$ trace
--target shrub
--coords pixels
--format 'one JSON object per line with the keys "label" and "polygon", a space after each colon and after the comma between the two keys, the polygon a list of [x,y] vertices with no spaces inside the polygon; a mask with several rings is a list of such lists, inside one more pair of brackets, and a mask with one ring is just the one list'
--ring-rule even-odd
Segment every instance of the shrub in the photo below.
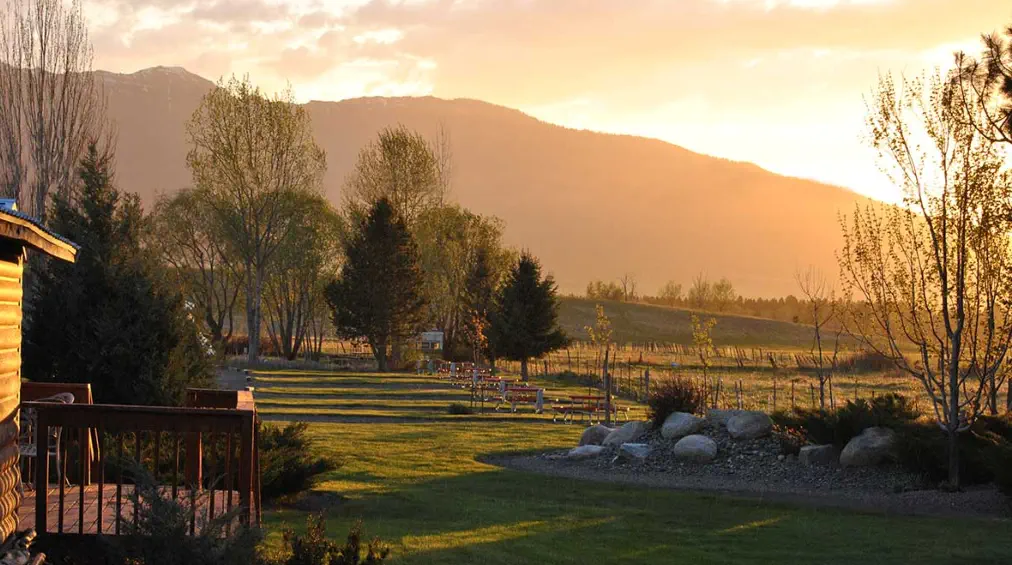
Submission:
{"label": "shrub", "polygon": [[869,427],[880,426],[898,429],[915,421],[920,416],[910,401],[901,395],[891,393],[867,400],[848,401],[845,406],[835,411],[801,409],[797,408],[792,412],[778,412],[771,417],[780,426],[791,428],[799,428],[807,441],[816,444],[832,444],[841,449],[853,438]]}
{"label": "shrub", "polygon": [[801,428],[775,423],[773,430],[773,435],[779,443],[780,453],[786,455],[798,455],[802,446],[806,443],[806,437],[804,432]]}
{"label": "shrub", "polygon": [[313,454],[312,440],[308,437],[308,424],[301,422],[287,424],[284,428],[271,425],[262,425],[260,433],[261,489],[263,498],[268,500],[305,490],[310,487],[316,476],[337,468],[337,462],[333,459]]}
{"label": "shrub", "polygon": [[457,402],[453,402],[448,407],[448,414],[453,415],[466,415],[473,414],[473,409],[465,404]]}
{"label": "shrub", "polygon": [[994,456],[992,459],[992,470],[994,474],[994,481],[999,490],[1008,497],[1012,497],[1012,444],[1007,442],[994,449]]}
{"label": "shrub", "polygon": [[842,359],[838,365],[838,369],[844,372],[852,373],[873,372],[883,372],[896,367],[894,361],[888,357],[877,352],[871,351],[865,351],[853,356]]}
{"label": "shrub", "polygon": [[349,533],[343,547],[327,539],[325,518],[321,514],[308,516],[305,536],[296,535],[290,528],[283,533],[284,548],[280,555],[264,560],[273,565],[376,565],[384,563],[389,556],[391,550],[377,538],[366,543],[364,556],[362,544],[362,528],[360,523],[355,524]]}
{"label": "shrub", "polygon": [[697,413],[703,406],[703,397],[701,392],[690,380],[681,377],[662,381],[652,390],[648,402],[648,416],[653,423],[655,429],[659,429],[670,414],[677,412]]}
{"label": "shrub", "polygon": [[[948,436],[935,422],[909,423],[898,429],[896,452],[899,464],[907,470],[934,482],[942,482],[948,480]],[[962,483],[967,485],[987,483],[995,478],[994,458],[1005,442],[998,435],[972,430],[962,434],[959,439],[960,453],[960,478]]]}
{"label": "shrub", "polygon": [[235,509],[203,524],[197,535],[189,536],[189,505],[165,496],[149,473],[135,464],[131,470],[136,478],[135,491],[129,497],[138,510],[136,525],[131,516],[124,516],[124,535],[109,537],[106,546],[107,562],[137,565],[249,565],[256,562],[258,544],[263,539],[260,530],[235,525],[239,510]]}

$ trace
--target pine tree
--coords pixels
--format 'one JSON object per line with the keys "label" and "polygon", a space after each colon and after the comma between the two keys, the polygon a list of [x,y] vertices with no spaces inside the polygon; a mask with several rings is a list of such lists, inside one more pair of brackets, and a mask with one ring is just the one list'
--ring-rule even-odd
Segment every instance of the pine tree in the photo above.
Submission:
{"label": "pine tree", "polygon": [[528,252],[524,252],[508,275],[504,285],[497,294],[490,321],[489,346],[496,356],[521,362],[521,377],[526,381],[528,377],[527,364],[530,357],[538,357],[567,345],[568,338],[558,326],[559,303],[556,285],[551,275],[542,279],[540,263]]}
{"label": "pine tree", "polygon": [[54,198],[50,227],[82,247],[74,264],[55,261],[41,264],[33,281],[33,322],[26,332],[24,348],[24,373],[30,380],[91,383],[96,401],[106,403],[165,405],[182,405],[186,387],[205,386],[211,381],[211,362],[207,346],[180,294],[162,283],[154,256],[141,245],[143,218],[137,195],[120,193],[113,185],[111,155],[101,154],[92,144],[77,171],[81,184],[68,199]]}
{"label": "pine tree", "polygon": [[389,200],[381,198],[372,207],[367,217],[362,220],[357,231],[347,244],[345,250],[346,260],[339,277],[327,286],[326,295],[338,333],[347,338],[365,338],[372,348],[380,371],[387,371],[387,346],[411,337],[420,330],[424,321],[425,301],[421,294],[422,278],[417,247],[403,219],[394,212]]}

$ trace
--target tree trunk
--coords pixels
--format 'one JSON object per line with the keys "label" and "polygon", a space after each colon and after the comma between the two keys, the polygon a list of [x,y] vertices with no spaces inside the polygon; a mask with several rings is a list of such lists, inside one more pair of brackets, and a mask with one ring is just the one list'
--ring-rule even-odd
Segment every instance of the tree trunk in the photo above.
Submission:
{"label": "tree trunk", "polygon": [[998,388],[996,384],[996,376],[994,371],[990,371],[989,380],[988,407],[990,411],[990,415],[994,416],[998,415]]}
{"label": "tree trunk", "polygon": [[947,430],[949,438],[949,455],[948,459],[949,467],[948,473],[950,486],[953,490],[958,490],[960,486],[959,461],[959,433],[954,429]]}
{"label": "tree trunk", "polygon": [[609,355],[610,351],[606,348],[604,359],[604,381],[606,390],[605,401],[605,425],[610,427],[611,423],[612,390],[611,375],[609,371]]}
{"label": "tree trunk", "polygon": [[249,273],[247,280],[247,317],[248,349],[247,360],[252,366],[257,363],[259,355],[260,327],[260,302],[262,286],[262,273],[251,265],[247,268],[253,272]]}
{"label": "tree trunk", "polygon": [[528,381],[528,361],[526,357],[521,359],[521,375],[523,383]]}
{"label": "tree trunk", "polygon": [[377,370],[382,373],[387,371],[387,366],[386,344],[385,340],[380,340],[375,342],[370,341],[370,345],[373,351],[377,364]]}

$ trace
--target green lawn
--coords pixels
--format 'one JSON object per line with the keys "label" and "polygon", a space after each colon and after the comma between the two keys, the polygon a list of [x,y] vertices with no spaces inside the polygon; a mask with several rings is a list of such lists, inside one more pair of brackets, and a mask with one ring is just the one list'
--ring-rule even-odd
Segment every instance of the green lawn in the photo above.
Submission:
{"label": "green lawn", "polygon": [[[310,427],[320,449],[335,454],[344,463],[316,488],[347,497],[328,511],[331,535],[342,535],[356,519],[362,519],[368,532],[392,543],[396,563],[427,564],[530,563],[1006,563],[1012,551],[1010,522],[887,517],[834,510],[802,509],[733,499],[619,485],[575,481],[509,471],[476,462],[482,454],[574,446],[583,427],[539,422],[422,420],[408,423],[314,424]],[[302,528],[306,512],[274,508],[264,513],[266,523],[275,542],[284,524]]]}

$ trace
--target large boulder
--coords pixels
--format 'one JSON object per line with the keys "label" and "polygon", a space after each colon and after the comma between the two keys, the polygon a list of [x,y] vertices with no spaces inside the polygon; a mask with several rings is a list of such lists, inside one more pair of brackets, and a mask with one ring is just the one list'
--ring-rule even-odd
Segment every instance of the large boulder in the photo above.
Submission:
{"label": "large boulder", "polygon": [[675,458],[685,461],[704,463],[712,461],[717,456],[717,444],[709,437],[702,435],[689,435],[676,442],[673,448],[672,452]]}
{"label": "large boulder", "polygon": [[578,446],[590,445],[601,445],[605,438],[614,430],[601,424],[598,424],[587,428],[582,434]]}
{"label": "large boulder", "polygon": [[621,427],[612,431],[602,442],[601,445],[606,446],[619,446],[624,443],[628,443],[632,442],[648,431],[650,427],[649,422],[633,421],[625,424]]}
{"label": "large boulder", "polygon": [[837,461],[837,454],[834,445],[807,445],[801,447],[798,457],[799,462],[806,465],[831,465]]}
{"label": "large boulder", "polygon": [[650,446],[644,443],[624,443],[619,447],[618,458],[621,460],[632,461],[636,461],[640,462],[645,460],[651,451]]}
{"label": "large boulder", "polygon": [[694,434],[700,430],[706,420],[689,413],[681,412],[674,412],[667,417],[661,429],[661,435],[666,439],[679,439],[685,436]]}
{"label": "large boulder", "polygon": [[773,423],[769,416],[762,412],[758,411],[740,411],[728,419],[726,424],[729,435],[735,440],[744,439],[753,439],[767,436],[772,432]]}
{"label": "large boulder", "polygon": [[896,439],[896,433],[891,429],[880,427],[869,427],[857,436],[851,439],[844,448],[840,456],[840,464],[845,467],[875,466],[894,457],[893,451]]}
{"label": "large boulder", "polygon": [[571,449],[565,457],[568,459],[576,460],[589,459],[599,456],[605,449],[604,447],[597,445],[584,445]]}
{"label": "large boulder", "polygon": [[726,425],[728,421],[734,416],[744,412],[740,410],[709,409],[706,414],[706,420],[718,425]]}

